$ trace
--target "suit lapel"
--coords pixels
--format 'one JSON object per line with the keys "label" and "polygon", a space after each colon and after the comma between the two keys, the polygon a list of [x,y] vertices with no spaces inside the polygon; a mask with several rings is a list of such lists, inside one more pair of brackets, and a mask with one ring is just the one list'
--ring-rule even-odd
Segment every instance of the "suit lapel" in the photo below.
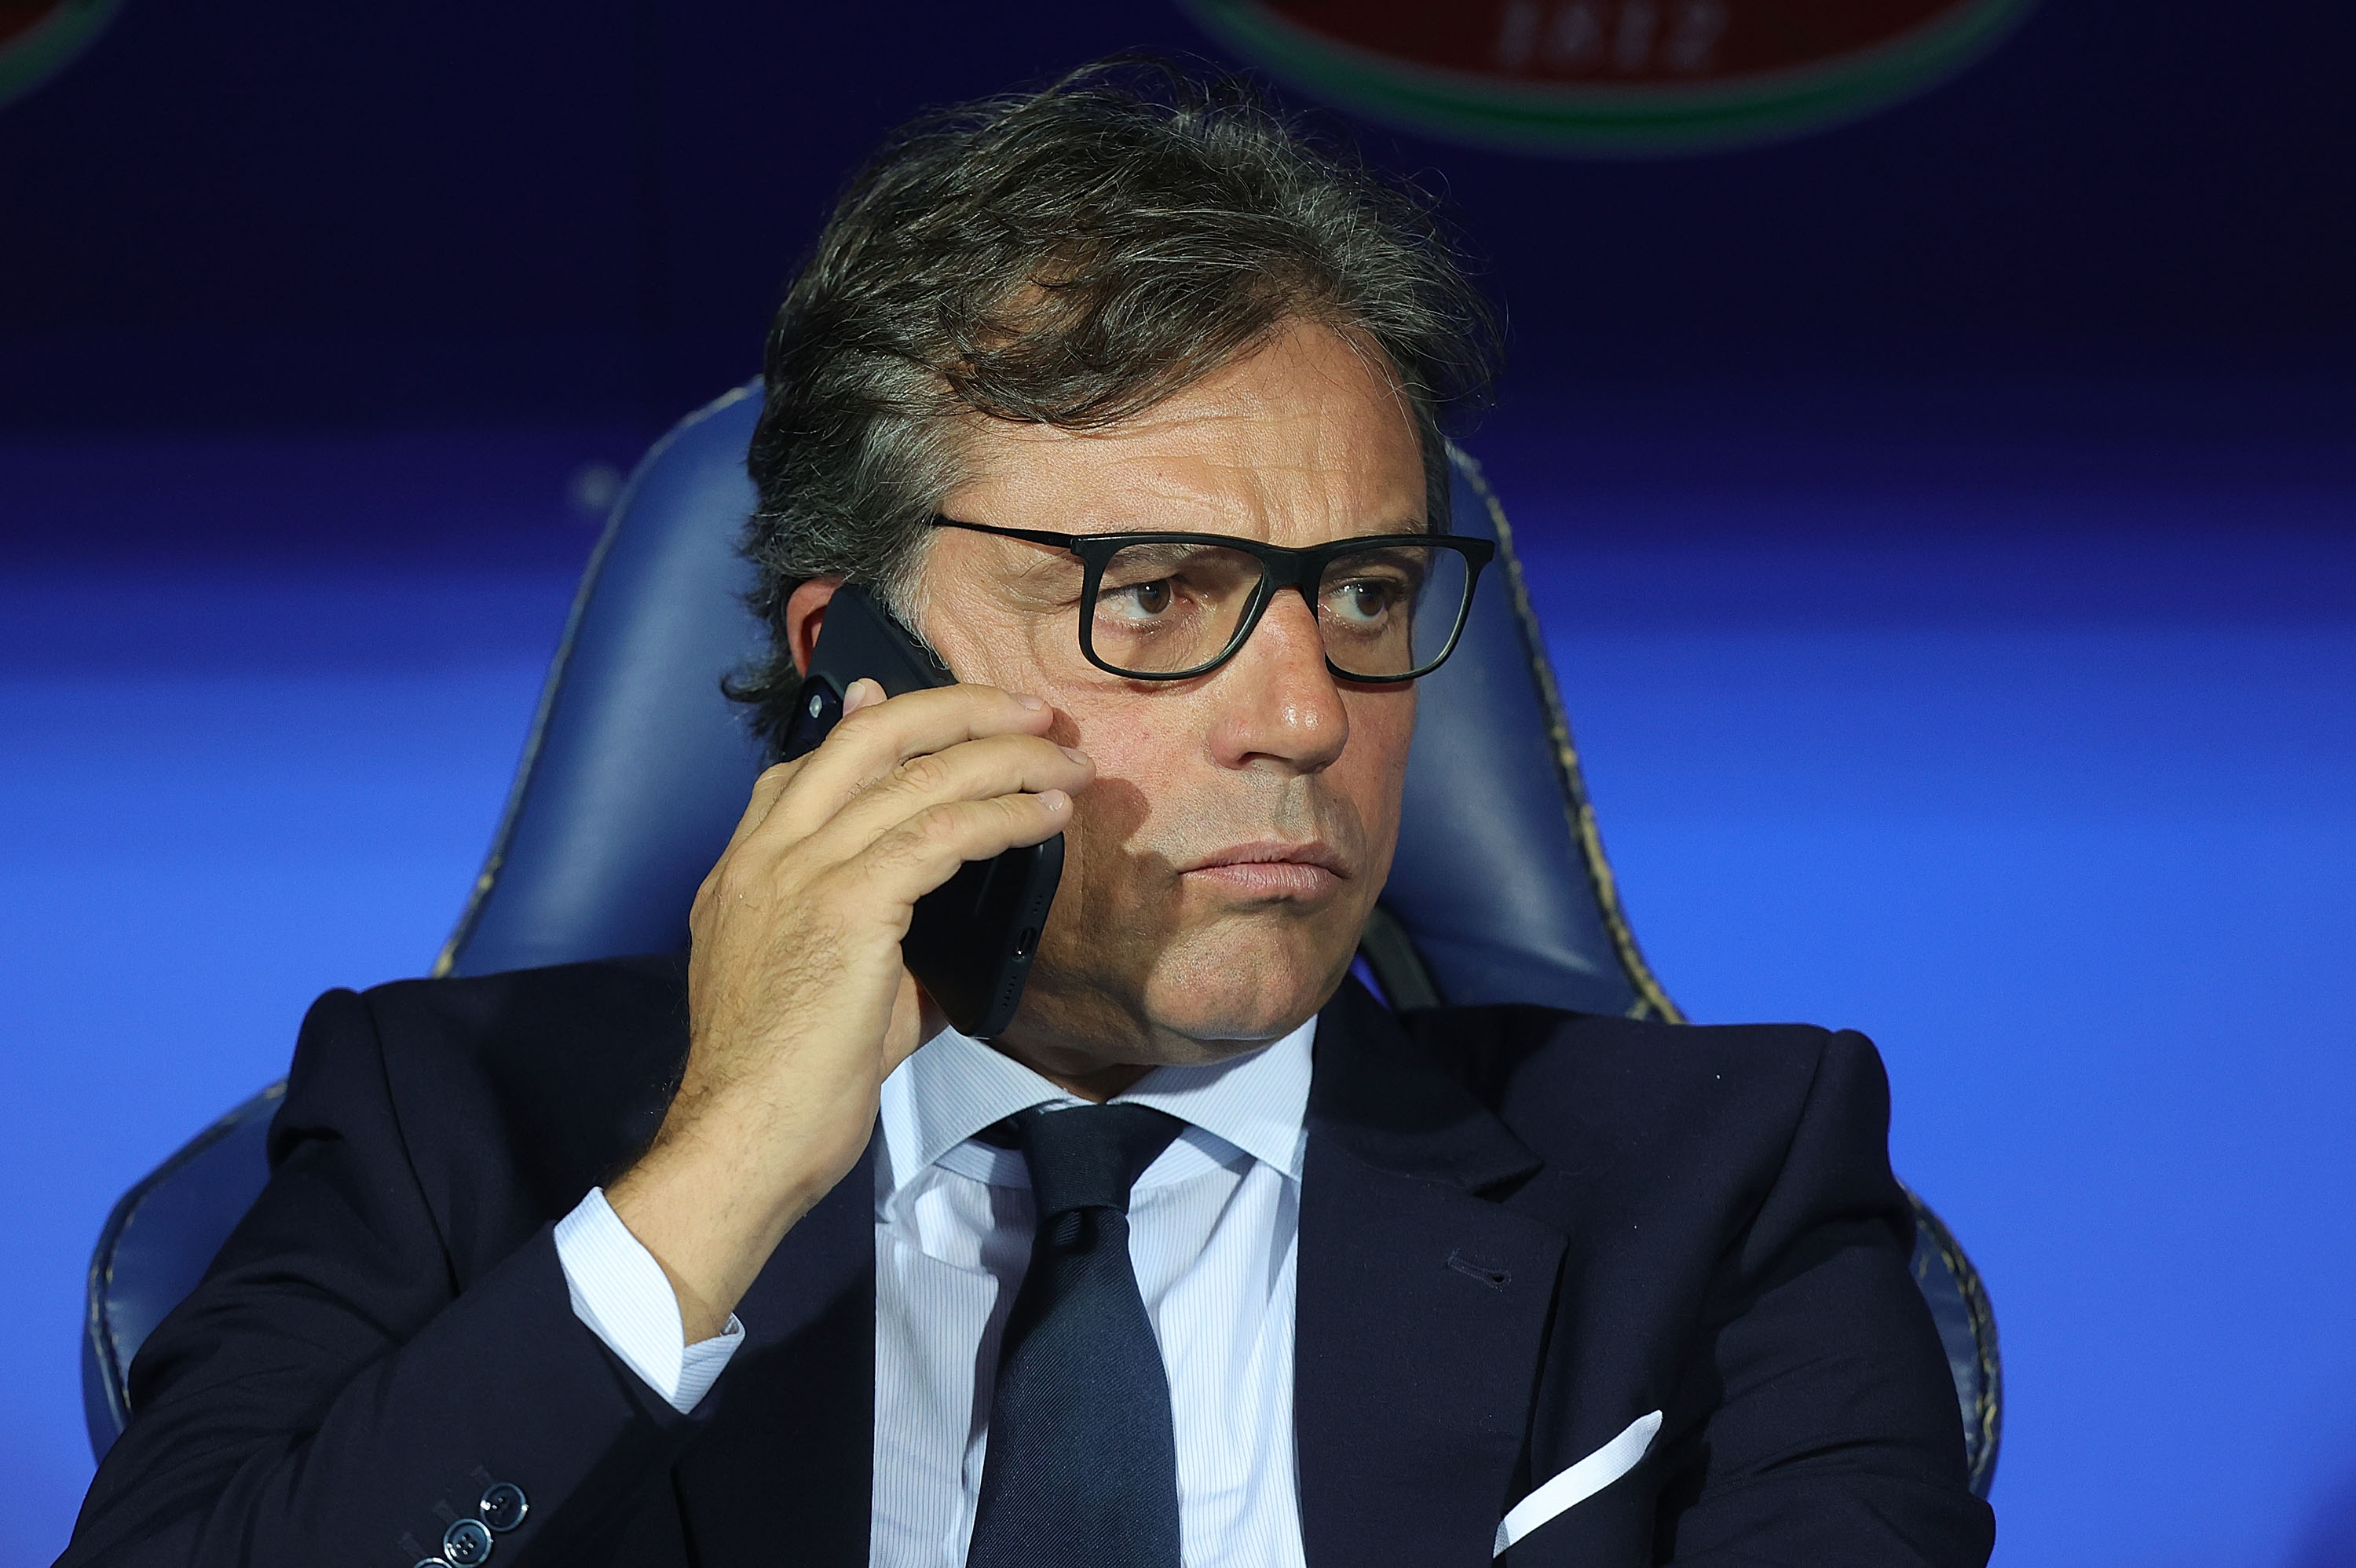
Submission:
{"label": "suit lapel", "polygon": [[875,1165],[880,1132],[852,1170],[789,1232],[738,1307],[748,1335],[712,1397],[720,1402],[709,1426],[682,1456],[674,1473],[691,1560],[709,1564],[787,1560],[847,1568],[868,1562],[873,1404]]}
{"label": "suit lapel", "polygon": [[1530,1405],[1565,1242],[1561,1232],[1492,1200],[1534,1173],[1540,1162],[1499,1120],[1425,1056],[1354,981],[1321,1017],[1310,1104],[1301,1205],[1295,1381],[1296,1432],[1306,1557],[1317,1568],[1395,1563],[1424,1568],[1489,1563],[1495,1524],[1519,1490]]}

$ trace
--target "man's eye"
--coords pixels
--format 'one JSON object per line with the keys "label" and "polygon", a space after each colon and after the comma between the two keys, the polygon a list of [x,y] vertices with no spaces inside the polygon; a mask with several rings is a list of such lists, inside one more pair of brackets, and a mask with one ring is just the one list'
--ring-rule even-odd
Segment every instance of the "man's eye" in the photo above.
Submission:
{"label": "man's eye", "polygon": [[1359,579],[1338,583],[1329,601],[1333,612],[1352,622],[1369,623],[1381,620],[1403,597],[1403,585],[1387,580]]}
{"label": "man's eye", "polygon": [[1172,580],[1165,578],[1129,585],[1106,591],[1099,599],[1106,608],[1131,618],[1151,618],[1160,616],[1169,609],[1173,598]]}

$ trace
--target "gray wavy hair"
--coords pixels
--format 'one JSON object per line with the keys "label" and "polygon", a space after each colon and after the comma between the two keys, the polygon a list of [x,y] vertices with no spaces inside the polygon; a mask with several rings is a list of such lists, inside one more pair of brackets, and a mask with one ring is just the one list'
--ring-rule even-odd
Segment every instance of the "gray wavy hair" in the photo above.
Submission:
{"label": "gray wavy hair", "polygon": [[751,605],[770,630],[769,655],[728,687],[773,741],[791,715],[799,682],[786,639],[787,602],[804,581],[830,574],[875,583],[903,622],[916,623],[916,574],[941,499],[961,479],[959,424],[975,415],[1084,431],[1133,417],[1303,319],[1327,324],[1379,350],[1422,442],[1430,527],[1448,526],[1447,426],[1485,400],[1496,353],[1496,326],[1424,194],[1309,137],[1238,78],[1194,76],[1161,62],[1121,59],[1087,67],[1039,92],[992,98],[928,115],[902,129],[852,180],[781,306],[766,343],[765,405],[746,460],[759,498],[743,546],[757,571]]}

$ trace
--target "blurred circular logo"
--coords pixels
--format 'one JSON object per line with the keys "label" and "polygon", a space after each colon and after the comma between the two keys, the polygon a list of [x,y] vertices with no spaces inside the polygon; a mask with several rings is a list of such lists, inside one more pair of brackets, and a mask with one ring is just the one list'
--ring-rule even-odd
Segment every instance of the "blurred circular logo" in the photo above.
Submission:
{"label": "blurred circular logo", "polygon": [[0,104],[5,104],[59,71],[84,48],[119,8],[122,0],[0,0]]}
{"label": "blurred circular logo", "polygon": [[1419,131],[1511,148],[1625,155],[1681,152],[1783,136],[1863,115],[1919,91],[1956,70],[1993,45],[2028,8],[2031,0],[1184,0],[1198,22],[1229,46],[1323,100]]}

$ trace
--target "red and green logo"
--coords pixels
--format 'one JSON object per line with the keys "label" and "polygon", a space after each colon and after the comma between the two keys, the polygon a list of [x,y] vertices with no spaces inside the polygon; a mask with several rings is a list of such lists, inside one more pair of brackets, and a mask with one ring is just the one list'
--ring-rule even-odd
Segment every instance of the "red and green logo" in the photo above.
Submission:
{"label": "red and green logo", "polygon": [[20,96],[63,68],[95,37],[120,5],[121,0],[0,0],[0,105]]}
{"label": "red and green logo", "polygon": [[1959,69],[1997,41],[2028,8],[2031,0],[1185,0],[1195,19],[1226,44],[1327,101],[1420,131],[1512,148],[1625,155],[1681,152],[1784,136],[1863,115],[1920,91]]}

